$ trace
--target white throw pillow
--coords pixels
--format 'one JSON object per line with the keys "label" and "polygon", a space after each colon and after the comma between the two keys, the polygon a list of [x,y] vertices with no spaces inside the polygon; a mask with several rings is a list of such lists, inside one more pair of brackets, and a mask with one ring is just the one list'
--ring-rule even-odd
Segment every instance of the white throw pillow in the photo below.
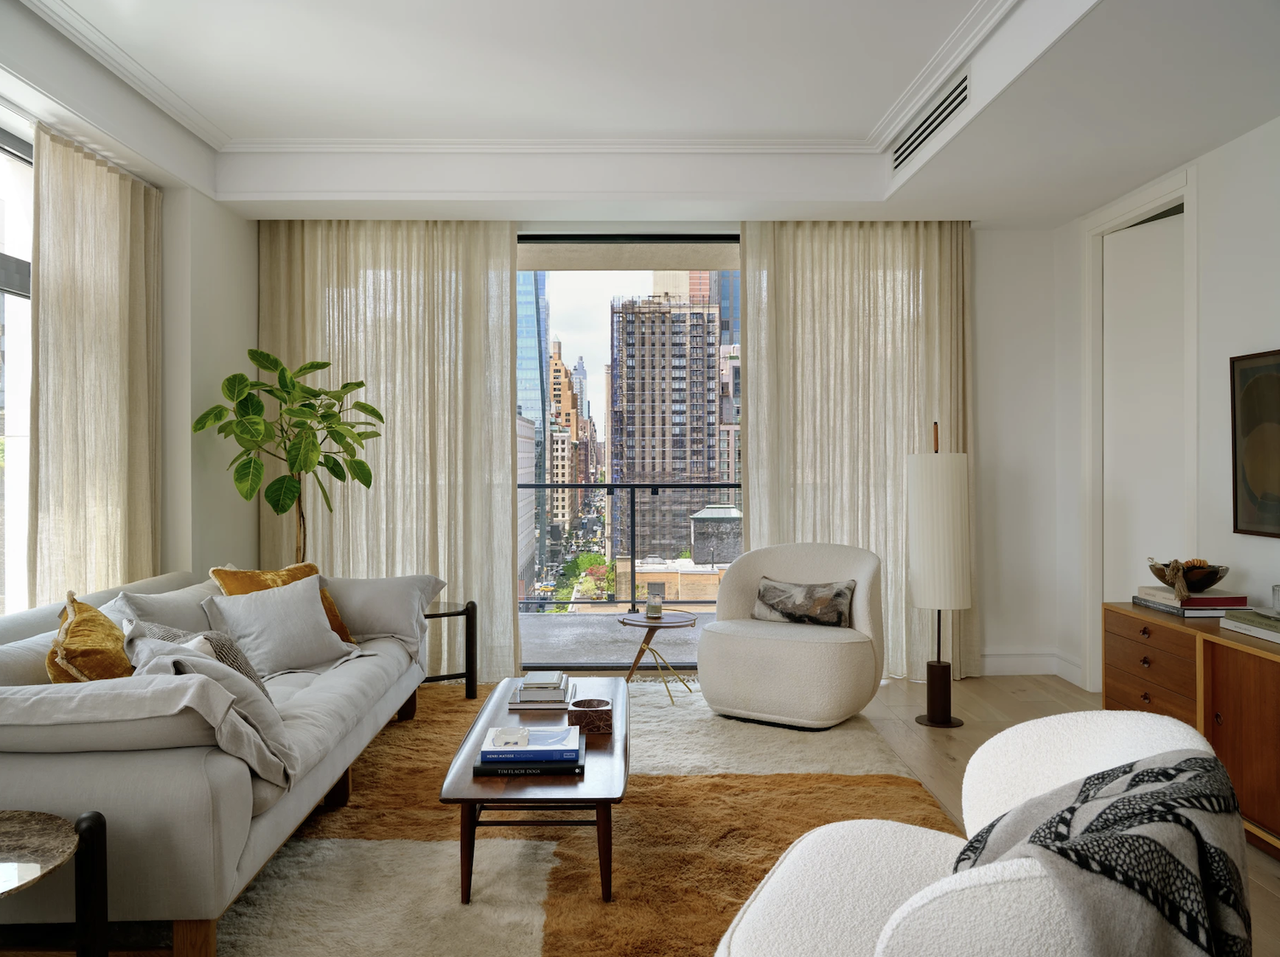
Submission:
{"label": "white throw pillow", "polygon": [[333,661],[352,652],[351,645],[345,642],[330,628],[319,594],[320,576],[311,576],[291,584],[238,596],[213,595],[201,603],[208,618],[207,627],[232,635],[259,675],[265,677],[289,670],[308,670]]}
{"label": "white throw pillow", "polygon": [[200,603],[207,597],[220,594],[221,589],[211,577],[205,582],[168,592],[153,594],[140,594],[124,591],[100,610],[119,625],[126,618],[156,623],[189,632],[201,632],[208,628],[206,616]]}
{"label": "white throw pillow", "polygon": [[389,635],[412,638],[419,641],[425,636],[427,622],[423,617],[432,601],[445,586],[445,582],[433,576],[427,575],[386,578],[329,578],[321,575],[319,584],[328,590],[343,620],[354,639],[358,641]]}

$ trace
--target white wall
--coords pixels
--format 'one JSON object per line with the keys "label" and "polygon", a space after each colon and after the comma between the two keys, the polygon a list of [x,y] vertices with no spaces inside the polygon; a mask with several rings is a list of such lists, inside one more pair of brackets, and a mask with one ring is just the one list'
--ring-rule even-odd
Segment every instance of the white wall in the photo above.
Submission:
{"label": "white wall", "polygon": [[973,231],[973,357],[975,428],[975,535],[978,560],[977,581],[984,674],[1057,673],[1060,665],[1055,640],[1055,588],[1051,569],[1058,531],[1055,504],[1057,496],[1054,277],[1054,236],[1048,231]]}
{"label": "white wall", "polygon": [[193,436],[190,423],[208,407],[222,401],[219,384],[231,372],[252,372],[245,351],[257,346],[257,223],[241,218],[193,189],[166,189],[164,200],[165,403],[163,417],[164,444],[161,570],[202,569],[230,562],[247,569],[258,565],[258,510],[239,496],[225,467],[238,449],[211,430]]}
{"label": "white wall", "polygon": [[1247,591],[1252,603],[1270,606],[1272,585],[1280,582],[1280,539],[1233,533],[1229,357],[1280,349],[1280,169],[1280,123],[1278,119],[1196,160],[1198,192],[1198,251],[1200,268],[1199,401],[1199,502],[1197,524],[1200,557],[1233,568],[1224,585]]}

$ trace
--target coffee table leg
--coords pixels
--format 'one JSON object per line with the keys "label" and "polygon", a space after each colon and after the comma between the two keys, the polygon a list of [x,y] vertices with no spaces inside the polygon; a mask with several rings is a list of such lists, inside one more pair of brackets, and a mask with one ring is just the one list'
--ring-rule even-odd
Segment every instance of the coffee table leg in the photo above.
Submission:
{"label": "coffee table leg", "polygon": [[633,676],[644,654],[649,648],[651,641],[659,629],[655,628],[649,628],[638,650],[632,665],[625,680],[629,683]]}
{"label": "coffee table leg", "polygon": [[460,853],[461,857],[461,904],[470,904],[475,844],[475,835],[478,816],[477,805],[470,803],[462,803],[461,810]]}
{"label": "coffee table leg", "polygon": [[603,902],[610,902],[612,898],[612,884],[611,880],[612,862],[611,803],[598,803],[596,810],[596,815],[598,850]]}
{"label": "coffee table leg", "polygon": [[104,816],[97,811],[82,813],[75,825],[80,840],[75,860],[76,957],[107,957],[107,942],[108,911],[106,824]]}

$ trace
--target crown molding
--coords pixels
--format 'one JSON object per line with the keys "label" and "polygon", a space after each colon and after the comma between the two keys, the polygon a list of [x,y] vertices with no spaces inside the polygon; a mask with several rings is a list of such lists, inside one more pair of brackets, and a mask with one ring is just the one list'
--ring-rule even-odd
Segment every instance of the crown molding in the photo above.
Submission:
{"label": "crown molding", "polygon": [[222,149],[231,138],[180,96],[147,70],[79,13],[65,0],[20,0],[23,4],[49,23],[114,73],[152,103],[216,150]]}
{"label": "crown molding", "polygon": [[878,152],[888,149],[907,123],[921,111],[938,92],[939,88],[968,60],[981,44],[999,25],[1004,18],[1020,0],[979,0],[872,131],[867,141]]}
{"label": "crown molding", "polygon": [[444,154],[874,154],[882,151],[866,141],[854,140],[799,139],[791,140],[763,139],[714,140],[703,139],[233,139],[220,148],[223,153],[319,153],[342,154],[381,153]]}

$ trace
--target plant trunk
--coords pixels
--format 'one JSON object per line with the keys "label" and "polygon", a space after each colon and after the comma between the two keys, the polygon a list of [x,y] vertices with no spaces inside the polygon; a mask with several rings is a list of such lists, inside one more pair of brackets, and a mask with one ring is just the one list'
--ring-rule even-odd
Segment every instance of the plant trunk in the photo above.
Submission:
{"label": "plant trunk", "polygon": [[296,543],[295,562],[300,564],[305,561],[307,541],[307,534],[306,519],[303,506],[303,496],[300,492],[296,501],[295,508],[297,530]]}

